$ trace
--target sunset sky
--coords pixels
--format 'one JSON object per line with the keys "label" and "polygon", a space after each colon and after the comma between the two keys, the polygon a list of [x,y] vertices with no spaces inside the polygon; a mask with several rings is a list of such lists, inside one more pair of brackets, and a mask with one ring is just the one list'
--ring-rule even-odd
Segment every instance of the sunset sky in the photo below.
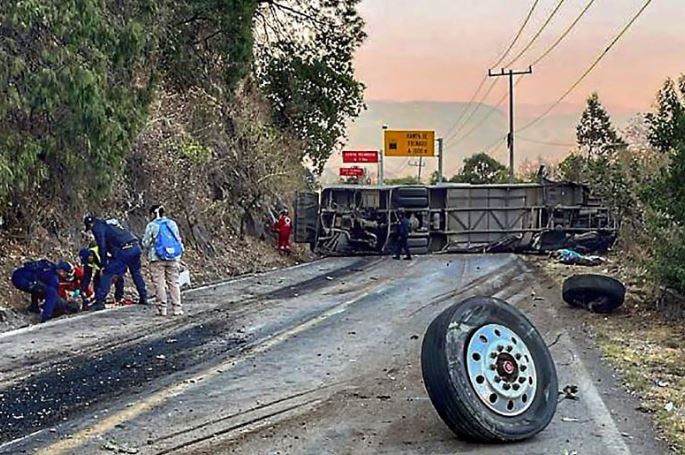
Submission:
{"label": "sunset sky", "polygon": [[[509,45],[534,0],[362,0],[360,11],[367,22],[368,39],[359,51],[356,60],[357,75],[367,85],[366,96],[367,100],[419,101],[468,101],[487,69]],[[667,76],[676,76],[685,71],[685,0],[653,0],[652,4],[585,82],[569,97],[568,102],[579,104],[592,91],[597,90],[605,104],[630,111],[646,110],[650,105],[660,85]],[[527,76],[517,91],[517,101],[524,104],[548,104],[556,100],[585,70],[646,0],[596,0],[584,18],[565,41]],[[514,67],[524,67],[544,51],[575,18],[589,0],[566,0],[553,21],[534,45]],[[541,0],[534,15],[512,54],[526,45],[559,0]],[[503,79],[487,101],[492,104],[501,97],[506,88]]]}

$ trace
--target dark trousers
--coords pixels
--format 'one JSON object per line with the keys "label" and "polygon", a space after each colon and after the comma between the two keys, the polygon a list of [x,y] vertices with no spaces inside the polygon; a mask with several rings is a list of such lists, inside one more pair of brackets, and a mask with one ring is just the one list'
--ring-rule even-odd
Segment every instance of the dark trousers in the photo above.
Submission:
{"label": "dark trousers", "polygon": [[395,257],[400,257],[400,256],[404,250],[407,258],[411,258],[411,255],[408,243],[408,236],[398,236],[396,241],[395,250]]}
{"label": "dark trousers", "polygon": [[[121,301],[124,297],[124,291],[125,281],[123,276],[114,276],[112,280],[113,280],[115,289],[114,295],[115,301]],[[102,275],[100,271],[94,273],[93,280],[93,287],[96,293],[100,285]]]}
{"label": "dark trousers", "polygon": [[96,303],[104,303],[111,287],[112,281],[115,276],[123,277],[127,269],[130,273],[141,301],[147,301],[147,293],[143,276],[141,270],[141,257],[142,251],[139,244],[129,248],[116,251],[102,272],[99,284],[96,291]]}

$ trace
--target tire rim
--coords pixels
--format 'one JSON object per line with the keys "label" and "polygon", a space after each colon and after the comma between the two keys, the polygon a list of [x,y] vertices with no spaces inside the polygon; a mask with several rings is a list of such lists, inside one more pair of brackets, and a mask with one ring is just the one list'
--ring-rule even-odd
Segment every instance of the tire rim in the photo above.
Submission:
{"label": "tire rim", "polygon": [[537,389],[537,381],[535,364],[528,348],[518,335],[507,327],[497,324],[489,324],[480,328],[472,335],[467,348],[467,372],[473,388],[480,399],[488,408],[498,414],[509,417],[520,415],[531,406]]}

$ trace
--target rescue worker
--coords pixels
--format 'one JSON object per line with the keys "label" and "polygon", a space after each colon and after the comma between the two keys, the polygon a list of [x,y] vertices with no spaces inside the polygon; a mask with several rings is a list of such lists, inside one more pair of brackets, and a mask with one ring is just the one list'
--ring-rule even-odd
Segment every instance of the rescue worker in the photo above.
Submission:
{"label": "rescue worker", "polygon": [[396,240],[396,250],[393,258],[399,260],[403,250],[406,253],[405,260],[411,260],[411,255],[408,243],[408,239],[411,228],[411,223],[404,210],[399,210],[398,213],[399,220],[397,225]]}
{"label": "rescue worker", "polygon": [[60,275],[59,282],[58,295],[60,299],[60,307],[64,306],[64,310],[68,313],[76,313],[80,311],[81,307],[78,302],[84,298],[92,298],[93,294],[93,289],[87,286],[84,290],[84,295],[81,295],[82,287],[82,283],[84,275],[84,268],[81,266],[76,266],[67,262],[69,270],[64,274]]}
{"label": "rescue worker", "polygon": [[105,309],[105,302],[113,280],[114,276],[123,276],[128,268],[139,296],[139,304],[147,305],[147,293],[144,279],[141,270],[141,257],[142,251],[137,237],[125,229],[115,220],[104,220],[88,214],[83,219],[86,230],[90,230],[93,234],[96,242],[103,267],[99,285],[96,290],[95,295],[96,302],[93,309],[97,311]]}
{"label": "rescue worker", "polygon": [[[83,278],[81,282],[81,290],[83,310],[88,310],[94,299],[94,293],[90,295],[85,292],[90,287],[92,282],[92,289],[97,290],[100,284],[103,266],[99,254],[99,247],[96,245],[89,248],[84,248],[79,251],[79,255],[84,272]],[[115,289],[114,297],[116,302],[121,304],[124,300],[124,290],[125,282],[123,276],[116,276],[113,278]]]}
{"label": "rescue worker", "polygon": [[290,252],[290,237],[292,229],[292,221],[288,214],[288,208],[283,208],[278,219],[274,225],[274,229],[278,235],[278,250],[287,254],[291,253]]}
{"label": "rescue worker", "polygon": [[153,205],[150,209],[151,220],[147,225],[142,245],[147,252],[156,293],[157,311],[159,316],[166,316],[168,312],[168,294],[174,316],[183,316],[179,278],[181,257],[184,250],[180,233],[176,222],[165,216],[163,205]]}
{"label": "rescue worker", "polygon": [[[11,280],[13,285],[18,289],[31,295],[31,304],[29,307],[29,312],[40,313],[41,317],[41,322],[45,322],[65,311],[64,307],[60,309],[59,286],[60,278],[66,278],[70,270],[71,265],[65,261],[60,261],[56,264],[46,259],[41,260],[30,261],[23,264],[23,266],[14,270]],[[42,311],[40,308],[40,300],[44,300]]]}

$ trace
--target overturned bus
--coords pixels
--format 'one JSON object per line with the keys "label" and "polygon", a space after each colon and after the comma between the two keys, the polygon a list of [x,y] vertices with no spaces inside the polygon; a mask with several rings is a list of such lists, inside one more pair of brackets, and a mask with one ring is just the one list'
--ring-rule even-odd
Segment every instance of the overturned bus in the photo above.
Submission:
{"label": "overturned bus", "polygon": [[405,211],[413,227],[408,241],[412,253],[458,252],[545,251],[565,247],[575,247],[579,250],[595,251],[608,248],[614,240],[617,229],[617,221],[598,199],[592,197],[586,186],[574,183],[563,183],[544,180],[540,183],[476,185],[466,184],[445,184],[434,186],[376,186],[340,185],[323,188],[320,193],[298,192],[295,210],[295,242],[308,243],[315,252],[328,255],[387,254],[395,250],[395,234],[399,211]]}

